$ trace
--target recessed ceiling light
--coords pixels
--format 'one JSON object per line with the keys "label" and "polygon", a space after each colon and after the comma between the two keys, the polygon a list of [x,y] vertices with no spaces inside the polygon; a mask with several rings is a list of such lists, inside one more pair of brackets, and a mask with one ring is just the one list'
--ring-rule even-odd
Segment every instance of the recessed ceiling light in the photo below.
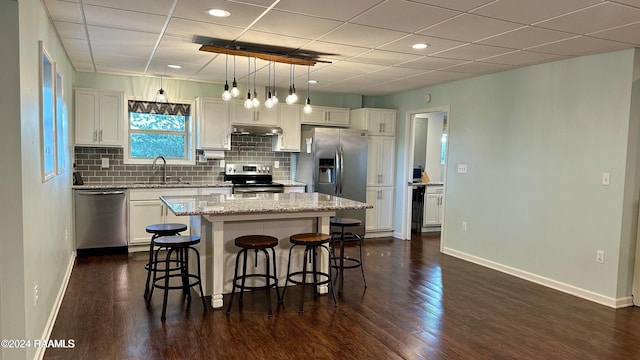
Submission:
{"label": "recessed ceiling light", "polygon": [[183,66],[172,64],[166,65],[170,68],[175,69],[181,69],[182,67]]}
{"label": "recessed ceiling light", "polygon": [[412,47],[414,49],[424,49],[428,47],[429,45],[425,43],[415,43],[417,44],[413,44]]}
{"label": "recessed ceiling light", "polygon": [[227,17],[231,15],[231,14],[229,11],[221,9],[209,9],[205,12],[209,15],[216,17]]}
{"label": "recessed ceiling light", "polygon": [[308,83],[313,84],[315,84],[319,82],[316,80],[308,80]]}

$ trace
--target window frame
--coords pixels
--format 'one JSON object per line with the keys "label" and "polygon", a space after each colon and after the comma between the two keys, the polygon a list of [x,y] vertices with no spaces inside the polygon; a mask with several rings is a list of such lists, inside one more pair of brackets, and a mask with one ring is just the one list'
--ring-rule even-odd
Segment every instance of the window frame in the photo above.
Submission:
{"label": "window frame", "polygon": [[[174,165],[196,165],[195,150],[195,137],[194,130],[195,118],[194,114],[195,110],[195,100],[173,99],[169,103],[186,104],[190,105],[190,114],[185,123],[185,131],[187,132],[186,141],[186,153],[187,157],[184,159],[166,158],[167,164]],[[132,132],[130,130],[130,123],[128,105],[129,101],[138,101],[153,102],[153,99],[143,99],[135,97],[126,97],[124,107],[125,114],[124,118],[123,135],[124,139],[123,154],[123,163],[136,165],[153,164],[153,159],[131,157],[131,147],[130,136]],[[132,133],[160,133],[165,134],[168,132],[149,130],[142,131],[136,130]]]}

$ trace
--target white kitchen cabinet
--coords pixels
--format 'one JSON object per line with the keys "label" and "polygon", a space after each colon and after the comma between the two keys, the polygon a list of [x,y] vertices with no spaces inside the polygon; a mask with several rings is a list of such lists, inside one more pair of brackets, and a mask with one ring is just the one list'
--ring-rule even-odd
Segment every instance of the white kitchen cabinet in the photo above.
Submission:
{"label": "white kitchen cabinet", "polygon": [[386,136],[369,136],[368,141],[368,152],[367,175],[367,186],[393,186],[395,173],[395,138]]}
{"label": "white kitchen cabinet", "polygon": [[206,150],[230,150],[231,146],[231,133],[229,117],[229,103],[220,99],[210,98],[196,98],[196,120],[197,134],[196,148]]}
{"label": "white kitchen cabinet", "polygon": [[124,92],[90,89],[86,89],[76,88],[74,96],[75,141],[75,145],[92,146],[122,146],[123,142],[122,136],[124,123]]}
{"label": "white kitchen cabinet", "polygon": [[220,194],[231,194],[232,192],[232,188],[230,187],[211,187],[207,188],[199,188],[198,191],[198,195],[202,195],[207,196],[205,195]]}
{"label": "white kitchen cabinet", "polygon": [[318,106],[313,106],[310,114],[302,113],[302,124],[322,125],[329,126],[341,126],[348,127],[350,124],[350,109],[346,108],[342,108]]}
{"label": "white kitchen cabinet", "polygon": [[368,130],[370,135],[378,135],[395,136],[396,116],[396,110],[388,109],[381,109],[363,108],[361,109],[357,109],[351,110],[351,127],[361,129]]}
{"label": "white kitchen cabinet", "polygon": [[279,105],[270,109],[262,106],[256,109],[246,109],[243,102],[239,101],[230,101],[231,113],[231,124],[238,124],[262,126],[276,126],[278,122],[278,109]]}
{"label": "white kitchen cabinet", "polygon": [[393,187],[368,187],[366,194],[366,202],[373,205],[373,209],[366,209],[366,227],[365,231],[393,231]]}
{"label": "white kitchen cabinet", "polygon": [[278,111],[278,126],[283,129],[283,134],[273,137],[273,150],[275,151],[300,152],[301,132],[301,117],[302,111],[300,105],[281,105],[277,105]]}
{"label": "white kitchen cabinet", "polygon": [[444,199],[443,186],[427,186],[425,194],[425,200],[424,205],[425,207],[423,217],[423,226],[438,226],[442,224],[443,215],[443,203]]}
{"label": "white kitchen cabinet", "polygon": [[[129,251],[143,251],[148,250],[151,234],[147,233],[145,229],[148,225],[162,223],[181,223],[189,226],[189,217],[181,216],[175,216],[162,202],[159,197],[163,195],[198,195],[198,189],[194,188],[179,189],[173,188],[166,188],[162,189],[133,189],[129,190]],[[189,234],[189,228],[182,234]]]}
{"label": "white kitchen cabinet", "polygon": [[284,193],[304,193],[306,188],[305,186],[285,186],[284,189]]}

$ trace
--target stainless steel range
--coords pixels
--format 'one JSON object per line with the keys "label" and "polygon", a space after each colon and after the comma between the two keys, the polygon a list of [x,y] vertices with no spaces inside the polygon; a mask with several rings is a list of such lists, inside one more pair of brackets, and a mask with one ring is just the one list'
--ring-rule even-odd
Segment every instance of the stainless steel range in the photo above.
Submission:
{"label": "stainless steel range", "polygon": [[271,167],[263,165],[251,164],[227,164],[224,177],[225,181],[231,181],[233,185],[233,194],[256,193],[262,193],[266,192],[275,193],[280,193],[284,192],[284,185],[272,182],[272,176]]}

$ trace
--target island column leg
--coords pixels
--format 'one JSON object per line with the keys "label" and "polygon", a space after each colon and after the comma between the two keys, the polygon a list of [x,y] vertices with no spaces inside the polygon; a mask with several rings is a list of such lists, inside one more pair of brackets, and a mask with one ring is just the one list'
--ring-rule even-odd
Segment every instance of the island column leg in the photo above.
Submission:
{"label": "island column leg", "polygon": [[212,225],[212,269],[212,308],[222,308],[223,306],[224,267],[224,222],[220,221],[215,221]]}
{"label": "island column leg", "polygon": [[[319,251],[320,259],[320,272],[328,273],[331,277],[331,270],[329,266],[329,254],[325,251]],[[318,232],[326,234],[330,234],[330,216],[323,216],[318,218]],[[329,285],[326,284],[318,286],[318,292],[321,294],[328,294],[328,286]]]}

